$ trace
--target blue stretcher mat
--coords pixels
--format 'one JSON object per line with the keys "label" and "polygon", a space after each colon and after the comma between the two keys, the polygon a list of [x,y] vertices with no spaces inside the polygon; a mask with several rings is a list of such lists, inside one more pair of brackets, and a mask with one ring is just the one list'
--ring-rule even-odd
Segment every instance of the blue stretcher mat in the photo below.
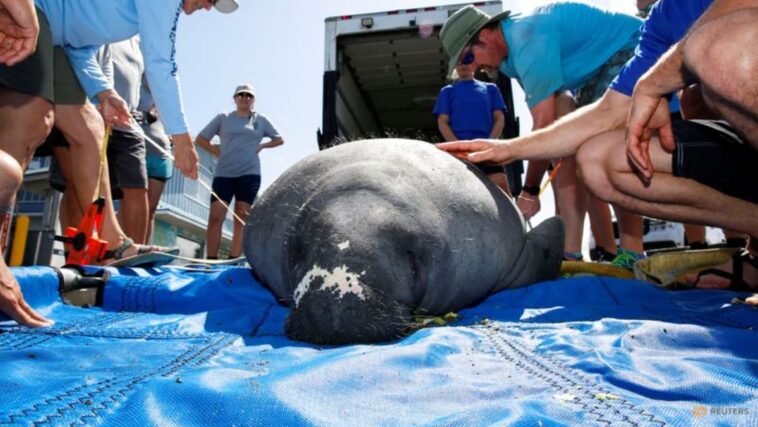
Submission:
{"label": "blue stretcher mat", "polygon": [[475,307],[460,312],[461,320],[451,326],[425,328],[402,340],[385,344],[321,348],[287,339],[282,332],[287,311],[243,268],[228,268],[209,273],[189,273],[171,269],[113,269],[101,309],[65,306],[58,295],[58,279],[50,267],[14,269],[29,304],[57,323],[48,329],[25,329],[4,317],[0,319],[0,424],[21,425],[196,426],[267,425],[596,425],[758,425],[758,309],[731,301],[740,294],[721,291],[665,291],[642,282],[594,278],[566,279],[498,293]]}

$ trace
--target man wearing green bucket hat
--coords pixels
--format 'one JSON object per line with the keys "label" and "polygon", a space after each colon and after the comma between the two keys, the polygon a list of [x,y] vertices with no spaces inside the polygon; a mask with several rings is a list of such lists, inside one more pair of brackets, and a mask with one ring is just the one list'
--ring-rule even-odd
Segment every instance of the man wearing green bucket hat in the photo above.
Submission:
{"label": "man wearing green bucket hat", "polygon": [[[600,97],[628,58],[632,56],[639,37],[640,19],[629,15],[610,12],[581,3],[556,3],[539,7],[526,15],[513,15],[507,11],[491,17],[474,6],[466,6],[451,16],[444,25],[440,37],[443,47],[450,57],[450,71],[459,63],[472,64],[478,68],[498,69],[504,74],[517,80],[524,90],[533,120],[533,128],[538,129],[549,125],[560,116],[558,112],[569,90],[575,92],[579,106],[591,103]],[[576,175],[574,157],[562,159],[562,166],[556,173],[554,181],[559,209],[566,224],[566,250],[568,258],[579,258],[584,217],[588,203],[588,193]],[[518,205],[527,218],[539,211],[539,199],[535,196],[550,160],[530,161],[524,189],[518,200]],[[608,230],[604,234],[613,235],[610,228],[610,215],[607,205],[595,202],[597,212],[604,212]]]}

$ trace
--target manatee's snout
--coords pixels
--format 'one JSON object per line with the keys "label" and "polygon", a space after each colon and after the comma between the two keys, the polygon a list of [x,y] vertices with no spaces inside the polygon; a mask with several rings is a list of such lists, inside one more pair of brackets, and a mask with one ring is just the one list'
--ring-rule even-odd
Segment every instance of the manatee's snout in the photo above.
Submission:
{"label": "manatee's snout", "polygon": [[307,291],[300,299],[288,317],[285,326],[285,332],[290,339],[322,345],[336,345],[354,343],[370,343],[394,340],[404,335],[410,325],[411,317],[409,308],[368,288],[364,288],[362,294],[352,293],[342,294],[329,289]]}

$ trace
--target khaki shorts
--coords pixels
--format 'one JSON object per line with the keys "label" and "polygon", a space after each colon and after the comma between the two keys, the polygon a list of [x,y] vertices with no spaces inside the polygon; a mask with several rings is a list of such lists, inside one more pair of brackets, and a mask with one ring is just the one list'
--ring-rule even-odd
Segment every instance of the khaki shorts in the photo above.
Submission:
{"label": "khaki shorts", "polygon": [[87,98],[62,48],[53,46],[49,24],[44,14],[37,8],[40,27],[40,32],[35,53],[22,62],[11,67],[0,65],[0,84],[14,91],[44,98],[55,104],[76,105],[81,105],[85,103]]}
{"label": "khaki shorts", "polygon": [[634,48],[623,49],[617,52],[604,64],[593,78],[580,88],[576,90],[575,99],[578,108],[591,104],[602,97],[612,82],[630,58],[634,56],[635,47]]}

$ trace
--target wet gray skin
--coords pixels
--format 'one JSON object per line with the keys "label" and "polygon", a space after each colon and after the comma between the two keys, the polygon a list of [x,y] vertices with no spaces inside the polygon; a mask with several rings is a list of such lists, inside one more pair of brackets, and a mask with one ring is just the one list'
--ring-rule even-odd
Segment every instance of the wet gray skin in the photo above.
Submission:
{"label": "wet gray skin", "polygon": [[322,151],[299,162],[277,179],[254,204],[245,228],[244,251],[257,278],[274,293],[278,300],[292,308],[284,328],[291,339],[320,344],[370,343],[395,339],[407,332],[415,315],[440,315],[476,304],[494,292],[557,278],[563,248],[563,224],[555,217],[526,234],[523,218],[511,200],[475,168],[421,141],[387,139],[350,142]]}

